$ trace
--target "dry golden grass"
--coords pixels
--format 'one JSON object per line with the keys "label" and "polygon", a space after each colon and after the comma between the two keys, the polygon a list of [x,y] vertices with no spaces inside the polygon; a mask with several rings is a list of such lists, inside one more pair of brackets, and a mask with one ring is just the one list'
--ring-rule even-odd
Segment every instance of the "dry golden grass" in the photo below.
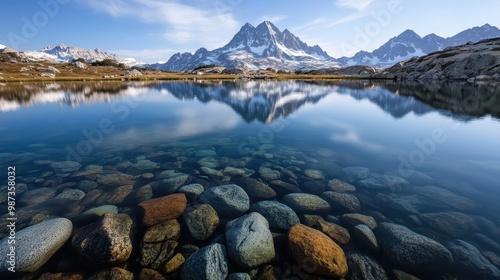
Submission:
{"label": "dry golden grass", "polygon": [[[61,63],[39,62],[29,63],[21,62],[17,63],[5,62],[0,62],[0,82],[6,83],[11,82],[27,82],[50,81],[88,81],[111,80],[136,80],[140,81],[151,80],[194,80],[198,79],[209,80],[231,80],[240,79],[239,75],[227,74],[218,74],[206,73],[202,75],[191,74],[187,74],[180,72],[168,72],[156,70],[147,70],[141,69],[143,76],[127,77],[124,76],[126,69],[119,68],[111,66],[94,66],[88,65],[88,68],[84,69],[77,68],[69,63]],[[283,73],[278,74],[274,73],[267,73],[266,76],[270,79],[285,80],[289,79],[302,80],[342,79],[347,78],[340,75],[335,75],[321,74],[317,75],[305,74]],[[42,73],[52,73],[57,74],[55,78],[41,76]],[[48,70],[49,66],[55,67],[61,73],[55,73]],[[30,71],[20,71],[24,67],[33,67],[34,69]]]}

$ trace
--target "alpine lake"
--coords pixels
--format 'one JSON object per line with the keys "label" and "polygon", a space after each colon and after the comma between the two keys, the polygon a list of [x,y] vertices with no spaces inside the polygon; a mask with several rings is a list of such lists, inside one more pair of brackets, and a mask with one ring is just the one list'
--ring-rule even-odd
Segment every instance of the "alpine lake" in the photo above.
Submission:
{"label": "alpine lake", "polygon": [[226,279],[474,279],[500,279],[500,85],[496,83],[399,83],[391,81],[287,81],[78,82],[9,84],[0,87],[0,266],[2,279]]}

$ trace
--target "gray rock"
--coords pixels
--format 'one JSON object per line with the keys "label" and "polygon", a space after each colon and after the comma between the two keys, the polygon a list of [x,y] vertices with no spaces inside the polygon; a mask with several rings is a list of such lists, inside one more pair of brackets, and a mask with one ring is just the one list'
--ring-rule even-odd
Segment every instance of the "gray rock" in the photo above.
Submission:
{"label": "gray rock", "polygon": [[228,275],[228,261],[226,249],[224,245],[216,243],[202,248],[197,251],[186,260],[181,271],[181,278],[184,280],[197,280],[201,279],[212,280],[216,280],[225,279]]}
{"label": "gray rock", "polygon": [[364,224],[368,226],[369,228],[373,230],[377,227],[377,223],[373,217],[357,213],[349,213],[341,216],[341,221],[345,224],[350,225],[348,226],[353,227],[360,224]]}
{"label": "gray rock", "polygon": [[103,205],[101,206],[92,208],[82,213],[83,216],[90,215],[101,216],[107,213],[116,214],[118,214],[118,209],[116,206],[112,205]]}
{"label": "gray rock", "polygon": [[195,153],[195,157],[201,157],[199,158],[206,157],[212,157],[217,155],[217,153],[213,150],[200,150]]}
{"label": "gray rock", "polygon": [[360,180],[364,179],[368,177],[370,173],[370,171],[368,168],[364,167],[357,166],[353,166],[351,167],[347,167],[342,169],[347,176],[350,181],[351,182]]}
{"label": "gray rock", "polygon": [[217,178],[221,178],[225,175],[220,171],[209,167],[203,166],[200,169],[203,173],[209,176],[215,177]]}
{"label": "gray rock", "polygon": [[60,162],[55,162],[51,164],[50,163],[50,167],[54,169],[54,170],[57,174],[64,173],[69,173],[73,172],[77,170],[81,167],[81,164],[77,162],[71,161],[58,161]]}
{"label": "gray rock", "polygon": [[271,230],[288,230],[294,225],[300,222],[300,221],[297,215],[291,208],[284,204],[280,203],[276,201],[260,201],[260,202],[253,204],[250,209],[253,212],[258,212],[268,220]]}
{"label": "gray rock", "polygon": [[52,198],[55,194],[56,190],[52,188],[40,188],[28,191],[27,191],[21,194],[19,200],[20,204],[33,205],[39,204],[45,202],[50,198]]}
{"label": "gray rock", "polygon": [[208,204],[202,204],[200,205],[192,206],[187,208],[182,215],[184,221],[190,234],[194,239],[203,241],[210,237],[218,227],[220,221],[216,211]]}
{"label": "gray rock", "polygon": [[319,170],[313,169],[307,169],[305,170],[304,171],[304,175],[305,175],[310,179],[316,180],[320,180],[325,178],[323,172]]}
{"label": "gray rock", "polygon": [[77,233],[72,239],[71,243],[76,252],[83,264],[90,265],[111,265],[127,261],[132,251],[132,242],[130,237],[131,233],[132,221],[128,215],[124,214],[104,214],[99,220],[87,226]]}
{"label": "gray rock", "polygon": [[456,210],[470,210],[477,209],[478,205],[474,202],[467,198],[453,193],[447,190],[440,188],[432,186],[422,186],[413,188],[413,192],[427,199],[435,202],[441,205],[446,205]]}
{"label": "gray rock", "polygon": [[90,191],[91,190],[96,189],[98,187],[98,183],[93,181],[87,180],[83,180],[79,182],[77,186],[78,186],[78,188],[86,192]]}
{"label": "gray rock", "polygon": [[82,69],[86,69],[87,67],[88,66],[84,63],[79,61],[76,61],[72,63],[72,65],[78,68]]}
{"label": "gray rock", "polygon": [[135,169],[137,171],[143,172],[147,171],[151,171],[159,167],[158,163],[154,162],[150,160],[139,160],[139,161],[131,166],[131,168]]}
{"label": "gray rock", "polygon": [[390,223],[381,223],[375,231],[376,236],[379,243],[380,250],[390,262],[405,269],[413,271],[443,271],[453,263],[453,259],[451,253],[442,245],[434,240],[414,232],[404,226]]}
{"label": "gray rock", "polygon": [[405,188],[409,185],[407,181],[403,178],[389,175],[383,175],[374,173],[370,173],[368,177],[358,182],[358,185],[369,190],[375,190],[396,191],[400,191]]}
{"label": "gray rock", "polygon": [[452,254],[454,259],[453,269],[463,275],[467,275],[471,279],[500,279],[500,270],[488,261],[475,246],[461,240],[456,239],[447,242],[445,245]]}
{"label": "gray rock", "polygon": [[333,192],[329,191],[323,193],[321,197],[331,205],[333,211],[346,212],[357,212],[361,211],[361,205],[357,197],[353,195],[349,194]]}
{"label": "gray rock", "polygon": [[197,163],[201,166],[211,168],[216,168],[219,166],[219,162],[213,157],[204,157],[197,161]]}
{"label": "gray rock", "polygon": [[471,217],[465,214],[457,212],[439,212],[437,213],[433,213],[423,214],[418,216],[421,221],[426,225],[433,229],[438,231],[444,233],[453,238],[459,238],[473,233],[478,230],[475,220]]}
{"label": "gray rock", "polygon": [[200,184],[194,183],[196,184],[191,184],[182,186],[177,189],[176,192],[185,194],[187,199],[190,200],[192,200],[197,197],[201,195],[204,191],[204,187]]}
{"label": "gray rock", "polygon": [[62,204],[66,204],[77,203],[84,198],[86,194],[82,190],[76,189],[64,189],[61,193],[54,197],[54,200],[58,203]]}
{"label": "gray rock", "polygon": [[100,280],[104,279],[123,280],[133,280],[135,275],[131,272],[121,268],[116,267],[112,267],[110,268],[103,269],[92,273],[86,278],[84,279],[89,280]]}
{"label": "gray rock", "polygon": [[292,193],[284,196],[283,199],[283,203],[287,205],[293,209],[296,213],[301,214],[316,214],[321,215],[330,213],[331,207],[326,201],[319,197],[315,195],[302,193]]}
{"label": "gray rock", "polygon": [[420,186],[431,185],[434,183],[434,179],[430,176],[422,172],[414,170],[409,174],[404,174],[406,173],[401,174],[398,170],[393,170],[395,171],[386,172],[385,174],[387,175],[404,177],[410,184]]}
{"label": "gray rock", "polygon": [[379,249],[377,240],[373,232],[367,225],[363,224],[360,224],[355,226],[352,230],[352,234],[358,242],[360,246],[369,252],[373,252],[374,253],[378,252]]}
{"label": "gray rock", "polygon": [[162,196],[174,193],[180,186],[184,185],[187,180],[188,180],[189,176],[188,174],[180,173],[174,173],[169,175],[164,179],[157,181],[154,182],[150,184],[154,192],[160,194],[158,195]]}
{"label": "gray rock", "polygon": [[276,197],[276,192],[265,183],[256,179],[252,178],[244,177],[238,177],[233,180],[245,190],[245,191],[252,200],[258,200],[256,201],[263,200],[272,199]]}
{"label": "gray rock", "polygon": [[[63,218],[55,218],[57,219],[48,220],[23,229],[16,232],[15,236],[15,262],[14,268],[16,272],[21,273],[33,272],[37,270],[49,260],[70,237],[72,232],[73,226],[70,220]],[[9,242],[9,237],[5,237],[0,242],[0,275],[10,273],[9,269],[11,258],[8,254],[11,254],[10,247],[14,244]]]}
{"label": "gray rock", "polygon": [[221,216],[231,218],[238,217],[245,213],[250,207],[250,200],[246,192],[240,187],[234,184],[228,184],[209,188],[200,196],[199,201],[202,203],[206,203],[211,205],[217,212]]}
{"label": "gray rock", "polygon": [[239,273],[233,273],[229,276],[228,280],[251,280],[251,279],[250,275],[246,273],[241,272]]}
{"label": "gray rock", "polygon": [[252,268],[257,267],[272,260],[275,255],[273,238],[269,228],[268,221],[260,214],[256,212],[252,212],[228,223],[226,226],[225,233],[227,248],[230,259],[239,265],[246,268]]}
{"label": "gray rock", "polygon": [[281,174],[279,171],[275,170],[265,167],[260,167],[258,172],[263,179],[267,181],[277,180],[280,179],[281,175]]}
{"label": "gray rock", "polygon": [[346,278],[350,280],[366,279],[367,280],[385,280],[389,279],[383,267],[374,259],[367,255],[355,252],[351,252],[346,255],[349,271]]}
{"label": "gray rock", "polygon": [[328,182],[328,190],[338,192],[352,192],[356,191],[356,188],[352,185],[343,181],[337,179],[333,179]]}

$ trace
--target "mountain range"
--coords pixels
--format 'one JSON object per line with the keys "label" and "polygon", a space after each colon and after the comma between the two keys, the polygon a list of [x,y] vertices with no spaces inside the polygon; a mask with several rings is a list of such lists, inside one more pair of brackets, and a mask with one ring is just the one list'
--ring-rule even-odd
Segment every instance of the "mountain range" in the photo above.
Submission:
{"label": "mountain range", "polygon": [[386,43],[372,52],[361,51],[357,53],[352,57],[343,57],[336,60],[345,66],[360,65],[367,65],[382,68],[386,68],[391,66],[398,62],[407,60],[415,56],[422,56],[427,54],[445,49],[445,48],[464,44],[470,41],[475,42],[489,38],[500,37],[500,29],[488,24],[478,27],[474,27],[463,31],[451,37],[445,38],[439,36],[435,34],[431,34],[421,37],[413,31],[408,29],[399,35],[392,38]]}
{"label": "mountain range", "polygon": [[[453,36],[446,38],[431,34],[421,37],[413,31],[408,29],[371,52],[361,51],[350,57],[332,58],[318,45],[310,46],[286,29],[282,31],[269,21],[265,21],[255,27],[248,23],[244,25],[228,43],[222,47],[210,51],[205,48],[198,49],[194,54],[187,52],[174,54],[166,63],[147,64],[132,58],[123,58],[117,55],[97,49],[84,49],[76,47],[69,47],[63,44],[43,48],[37,51],[27,51],[19,53],[30,61],[36,61],[45,60],[63,62],[68,62],[75,59],[82,58],[88,62],[93,62],[97,60],[111,59],[129,66],[145,66],[157,69],[171,71],[180,71],[191,70],[199,66],[213,64],[220,65],[230,69],[239,68],[245,68],[254,70],[270,68],[289,71],[302,70],[310,70],[330,68],[338,68],[356,65],[365,65],[380,68],[387,68],[398,62],[410,59],[415,56],[421,56],[471,41],[475,42],[489,38],[500,37],[500,28],[487,24],[465,30]],[[5,45],[0,45],[0,53],[5,49]]]}
{"label": "mountain range", "polygon": [[136,66],[143,65],[144,62],[131,58],[123,58],[116,54],[106,52],[98,48],[94,49],[87,49],[76,47],[71,47],[61,43],[56,46],[48,46],[36,51],[24,51],[19,54],[31,61],[43,61],[66,62],[70,62],[76,59],[83,59],[89,63],[106,59],[110,59],[129,66]]}

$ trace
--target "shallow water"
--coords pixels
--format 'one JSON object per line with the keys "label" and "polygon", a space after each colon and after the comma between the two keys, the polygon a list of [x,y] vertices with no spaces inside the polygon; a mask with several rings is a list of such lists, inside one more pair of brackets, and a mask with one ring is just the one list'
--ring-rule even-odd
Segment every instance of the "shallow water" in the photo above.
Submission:
{"label": "shallow water", "polygon": [[[134,188],[156,181],[164,171],[190,174],[189,182],[200,182],[205,188],[234,180],[232,175],[208,174],[200,168],[200,151],[213,150],[213,169],[221,171],[228,166],[253,170],[252,178],[260,178],[259,168],[264,165],[272,169],[292,171],[296,176],[291,182],[312,193],[317,191],[302,186],[313,181],[324,188],[331,179],[340,179],[357,187],[353,194],[361,201],[362,211],[375,211],[384,215],[385,219],[427,232],[446,234],[414,219],[419,214],[454,211],[487,219],[496,229],[500,228],[500,144],[500,87],[493,85],[450,84],[432,85],[362,82],[307,82],[291,81],[199,82],[130,83],[76,83],[19,85],[0,87],[0,159],[2,186],[6,185],[7,166],[16,166],[18,229],[54,216],[64,216],[74,220],[84,211],[97,205],[108,204],[96,198],[61,203],[53,201],[65,189],[79,189],[89,193],[81,184],[82,180],[93,180],[83,171],[98,170],[94,174],[120,172],[133,175]],[[414,187],[431,185],[466,199],[473,207],[463,207],[452,202],[446,203],[448,198],[427,196],[418,192]],[[52,168],[50,164],[59,161],[73,161],[82,164],[79,169],[66,172]],[[46,200],[22,195],[37,188],[53,188],[55,192],[48,194]],[[124,198],[112,201],[123,212],[128,211],[137,204]],[[470,241],[474,233],[483,233],[498,242],[496,234],[478,229],[459,237]],[[136,168],[131,166],[144,158],[156,163],[155,167]],[[400,180],[392,185],[385,181],[379,186],[373,182],[382,175]],[[479,249],[500,256],[499,252],[478,244]],[[0,203],[6,205],[6,189],[2,188]],[[7,232],[2,221],[2,236]],[[97,186],[107,192],[110,187]],[[410,200],[417,194],[419,201]],[[0,212],[5,217],[6,206]],[[497,260],[490,256],[492,264]],[[331,215],[342,215],[333,211]]]}

